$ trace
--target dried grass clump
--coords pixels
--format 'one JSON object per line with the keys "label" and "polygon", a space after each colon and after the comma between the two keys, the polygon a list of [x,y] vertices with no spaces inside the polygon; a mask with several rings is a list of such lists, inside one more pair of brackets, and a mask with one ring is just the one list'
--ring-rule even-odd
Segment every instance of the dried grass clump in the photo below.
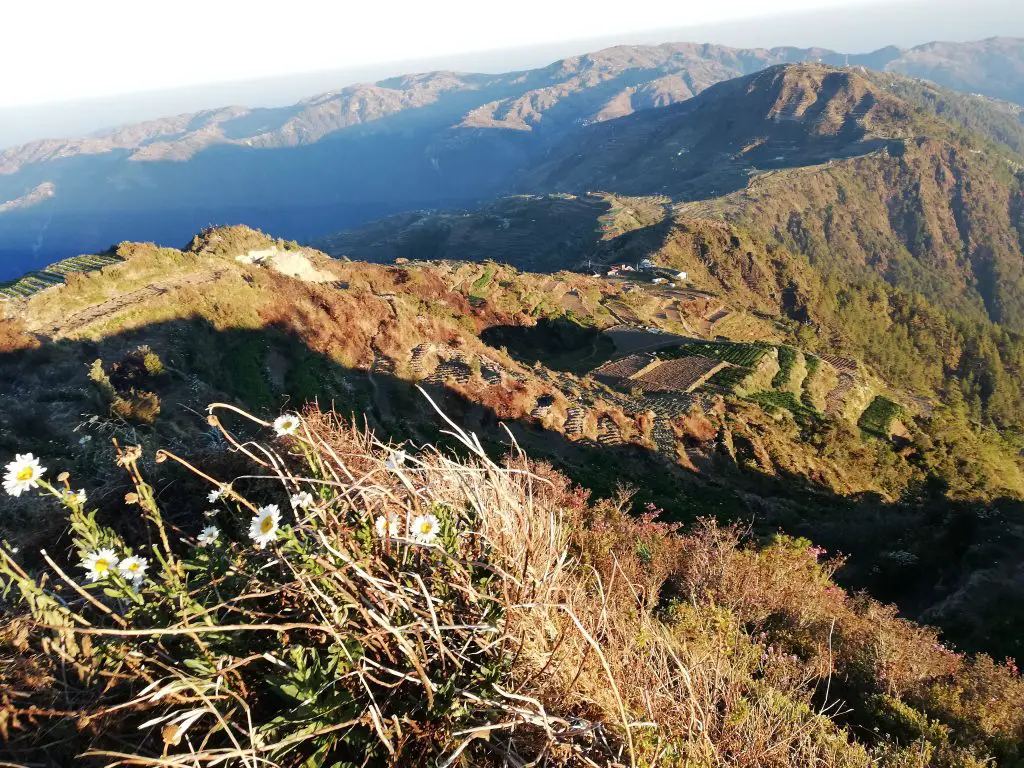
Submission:
{"label": "dried grass clump", "polygon": [[[67,507],[76,555],[45,555],[46,573],[27,573],[11,550],[0,548],[0,570],[13,616],[0,641],[0,736],[18,760],[70,765],[78,754],[99,764],[188,766],[453,765],[868,767],[872,758],[835,720],[844,712],[819,685],[847,668],[753,634],[803,601],[816,606],[797,625],[810,627],[813,638],[828,619],[829,571],[809,562],[801,546],[766,555],[739,547],[735,533],[709,526],[685,538],[657,519],[657,509],[635,519],[624,513],[626,497],[593,505],[560,474],[515,452],[501,465],[489,460],[475,437],[448,423],[465,459],[427,447],[411,456],[312,408],[293,432],[286,419],[270,424],[228,406],[215,405],[210,420],[253,469],[237,479],[215,478],[170,452],[157,457],[178,462],[222,492],[208,518],[180,531],[165,522],[157,497],[139,473],[139,449],[119,449],[119,461],[136,487],[126,500],[149,533],[131,538],[100,524],[62,480],[42,489]],[[117,573],[93,583],[79,577],[79,558],[103,548],[149,559],[149,573],[136,583]],[[282,513],[265,549],[250,539],[250,527],[268,515],[272,504]],[[266,430],[268,440],[240,442],[220,418],[242,430]],[[1003,736],[1014,715],[1004,706],[986,727]],[[998,669],[971,690],[985,696],[1002,681]],[[950,709],[959,689],[929,689]],[[844,617],[836,635],[855,636]],[[907,757],[894,747],[892,765]]]}
{"label": "dried grass clump", "polygon": [[39,339],[29,333],[23,319],[19,317],[0,318],[0,356],[39,348],[40,344]]}

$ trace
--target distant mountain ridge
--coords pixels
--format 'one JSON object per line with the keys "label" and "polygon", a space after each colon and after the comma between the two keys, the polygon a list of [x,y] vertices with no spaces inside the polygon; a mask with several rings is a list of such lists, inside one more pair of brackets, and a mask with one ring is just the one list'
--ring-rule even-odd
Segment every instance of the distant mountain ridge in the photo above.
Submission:
{"label": "distant mountain ridge", "polygon": [[[663,106],[690,98],[715,83],[782,63],[810,61],[838,66],[847,65],[906,74],[960,90],[972,90],[996,98],[1024,104],[1024,39],[996,38],[972,43],[933,42],[907,50],[891,46],[870,53],[849,55],[822,48],[737,49],[711,44],[673,43],[656,46],[619,46],[558,61],[545,68],[497,75],[485,75],[440,71],[403,76],[316,95],[289,107],[249,109],[238,105],[138,123],[86,138],[41,140],[0,151],[0,174],[13,174],[26,164],[128,148],[135,160],[188,159],[206,147],[219,143],[261,147],[290,146],[315,142],[334,131],[376,120],[396,112],[435,103],[448,92],[475,92],[493,98],[468,111],[457,127],[508,127],[528,131],[567,96],[607,83],[625,72],[639,71],[653,75],[617,90],[583,121],[607,120],[647,108]],[[971,58],[981,54],[990,59],[980,65]]]}
{"label": "distant mountain ridge", "polygon": [[[437,72],[405,76],[326,93],[282,109],[226,108],[142,123],[90,138],[36,142],[0,152],[0,205],[21,200],[0,216],[0,280],[75,253],[100,250],[124,238],[179,243],[195,230],[212,223],[242,221],[305,240],[402,210],[475,204],[512,190],[515,177],[538,163],[557,144],[584,127],[687,101],[712,85],[780,64],[809,61],[915,73],[980,91],[994,98],[1023,100],[1016,73],[1024,66],[1024,40],[995,39],[971,44],[936,43],[904,51],[892,47],[855,57],[815,48],[740,49],[687,43],[617,47],[562,60],[540,69],[494,75]],[[30,195],[42,187],[48,195]]]}

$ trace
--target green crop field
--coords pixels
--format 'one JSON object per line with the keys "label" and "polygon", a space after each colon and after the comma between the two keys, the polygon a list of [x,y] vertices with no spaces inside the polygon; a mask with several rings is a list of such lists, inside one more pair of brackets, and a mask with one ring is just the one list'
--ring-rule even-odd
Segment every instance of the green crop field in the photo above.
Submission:
{"label": "green crop field", "polygon": [[684,344],[677,348],[660,351],[659,355],[668,359],[699,355],[721,360],[746,368],[751,368],[757,365],[766,353],[771,349],[770,345],[753,343],[719,342],[697,342]]}
{"label": "green crop field", "polygon": [[485,298],[481,292],[487,287],[492,279],[494,272],[494,265],[487,265],[482,276],[473,282],[469,294],[471,298]]}
{"label": "green crop field", "polygon": [[792,414],[799,425],[806,428],[813,425],[820,420],[820,416],[815,409],[809,407],[798,399],[792,392],[768,391],[762,391],[750,395],[748,399],[758,403],[764,409],[769,412],[779,409],[787,410]]}
{"label": "green crop field", "polygon": [[734,366],[723,369],[709,379],[708,384],[731,394],[752,372],[751,368]]}
{"label": "green crop field", "polygon": [[97,269],[122,260],[116,256],[110,255],[85,255],[74,257],[55,263],[40,271],[29,273],[15,280],[0,284],[0,297],[11,300],[29,297],[50,286],[64,282],[67,274],[75,272],[84,272]]}
{"label": "green crop field", "polygon": [[[805,362],[807,374],[803,382],[803,390],[801,396],[801,402],[808,407],[814,407],[813,401],[811,393],[808,389],[808,386],[820,366],[821,360],[816,356],[805,352]],[[781,354],[780,356],[780,365],[781,363]]]}

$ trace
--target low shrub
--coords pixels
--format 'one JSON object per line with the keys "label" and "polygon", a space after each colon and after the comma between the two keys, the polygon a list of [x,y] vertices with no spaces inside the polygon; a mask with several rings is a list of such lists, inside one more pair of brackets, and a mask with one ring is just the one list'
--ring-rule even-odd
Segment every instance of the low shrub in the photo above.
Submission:
{"label": "low shrub", "polygon": [[879,395],[874,398],[860,417],[859,426],[866,432],[877,437],[888,439],[892,423],[903,415],[903,408],[898,404],[883,396]]}
{"label": "low shrub", "polygon": [[111,366],[111,373],[107,373],[101,359],[94,360],[88,375],[109,407],[110,414],[126,421],[141,424],[153,424],[160,413],[160,398],[156,393],[141,387],[150,384],[165,371],[159,357],[147,346],[141,346],[126,354],[124,358]]}

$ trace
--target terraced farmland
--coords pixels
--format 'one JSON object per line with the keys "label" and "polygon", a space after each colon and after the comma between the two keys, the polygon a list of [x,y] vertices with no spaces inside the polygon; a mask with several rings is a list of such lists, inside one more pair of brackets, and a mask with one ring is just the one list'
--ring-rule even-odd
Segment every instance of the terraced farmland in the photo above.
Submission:
{"label": "terraced farmland", "polygon": [[47,288],[64,282],[67,274],[96,270],[113,263],[121,261],[119,257],[112,255],[81,255],[55,263],[40,271],[29,273],[14,281],[0,284],[0,300],[15,300],[28,297]]}
{"label": "terraced farmland", "polygon": [[654,356],[649,354],[634,354],[604,364],[591,372],[591,376],[602,383],[617,384],[639,373],[652,364],[655,360]]}
{"label": "terraced farmland", "polygon": [[808,428],[818,423],[821,417],[816,411],[799,400],[791,391],[762,391],[748,396],[749,399],[757,403],[768,412],[780,409],[789,411],[801,427]]}
{"label": "terraced farmland", "polygon": [[631,380],[646,391],[659,392],[680,392],[687,393],[704,383],[726,365],[720,360],[702,356],[690,356],[682,358],[666,361],[649,371]]}
{"label": "terraced farmland", "polygon": [[712,376],[707,383],[726,392],[731,393],[753,372],[752,368],[740,366],[733,366],[721,370]]}
{"label": "terraced farmland", "polygon": [[857,361],[831,354],[821,354],[821,359],[829,363],[838,370],[853,373],[857,371]]}

